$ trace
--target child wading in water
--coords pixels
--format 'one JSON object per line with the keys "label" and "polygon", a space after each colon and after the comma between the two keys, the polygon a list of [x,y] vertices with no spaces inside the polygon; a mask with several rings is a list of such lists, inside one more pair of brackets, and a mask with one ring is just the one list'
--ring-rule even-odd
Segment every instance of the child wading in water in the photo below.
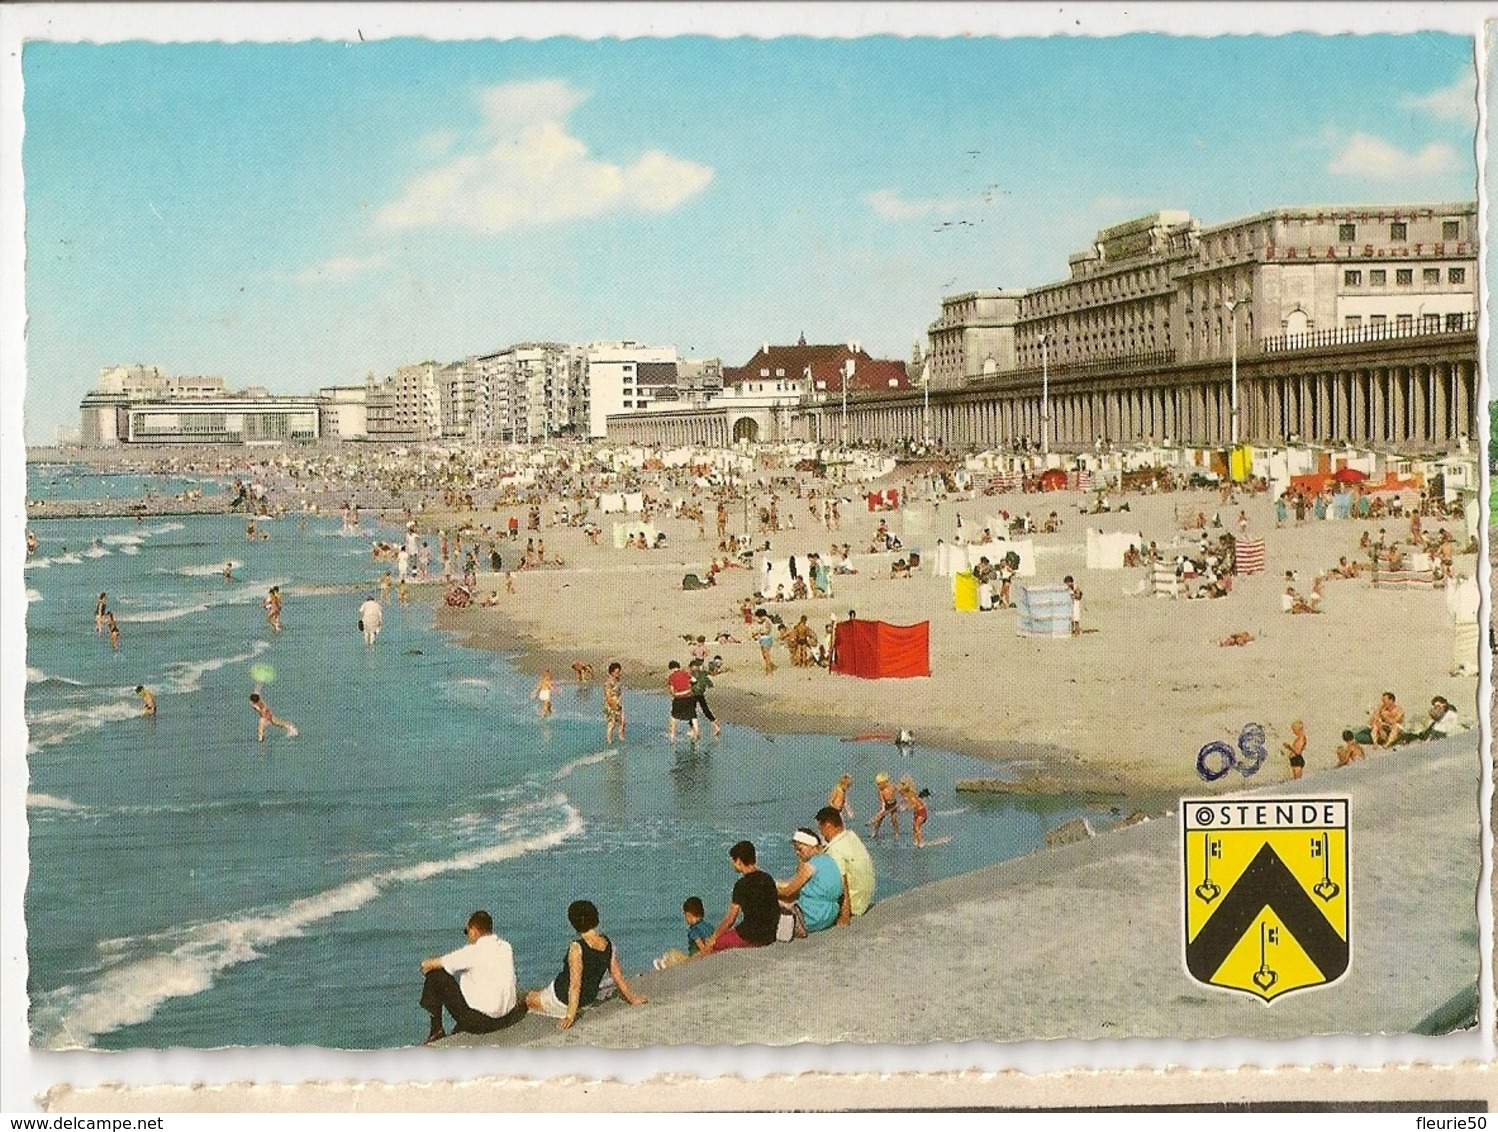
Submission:
{"label": "child wading in water", "polygon": [[906,776],[899,785],[899,790],[911,814],[913,842],[918,847],[924,846],[923,827],[929,815],[928,808],[911,777]]}
{"label": "child wading in water", "polygon": [[541,719],[549,718],[552,712],[553,675],[551,669],[545,669],[542,674],[532,694],[532,698],[539,701],[539,708]]}

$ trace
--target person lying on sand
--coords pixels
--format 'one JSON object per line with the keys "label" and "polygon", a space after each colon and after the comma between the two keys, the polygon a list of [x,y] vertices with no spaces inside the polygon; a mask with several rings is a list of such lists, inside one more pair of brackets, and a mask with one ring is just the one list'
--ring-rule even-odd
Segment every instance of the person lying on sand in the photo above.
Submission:
{"label": "person lying on sand", "polygon": [[1250,643],[1255,639],[1251,633],[1247,631],[1237,631],[1225,637],[1218,641],[1219,647],[1226,647],[1245,646]]}

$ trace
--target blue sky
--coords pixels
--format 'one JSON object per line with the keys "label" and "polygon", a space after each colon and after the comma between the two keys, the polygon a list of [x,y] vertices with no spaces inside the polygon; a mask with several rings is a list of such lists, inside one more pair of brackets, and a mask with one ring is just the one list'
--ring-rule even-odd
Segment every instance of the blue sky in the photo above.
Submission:
{"label": "blue sky", "polygon": [[436,42],[413,39],[275,44],[28,43],[23,54],[28,303],[26,440],[40,444],[77,419],[77,403],[105,364],[140,362],[289,393],[386,374],[399,364],[491,351],[517,340],[630,338],[741,364],[765,340],[861,341],[875,355],[904,357],[953,291],[1053,281],[1098,228],[1161,208],[1186,208],[1207,224],[1282,205],[1475,199],[1475,86],[1470,38],[1432,34],[1191,38],[1131,34],[1110,39],[671,39]]}

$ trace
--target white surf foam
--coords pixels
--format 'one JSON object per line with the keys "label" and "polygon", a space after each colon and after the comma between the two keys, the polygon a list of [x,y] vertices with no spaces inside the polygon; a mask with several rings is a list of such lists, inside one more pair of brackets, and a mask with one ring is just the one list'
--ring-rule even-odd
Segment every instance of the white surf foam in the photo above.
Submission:
{"label": "white surf foam", "polygon": [[83,687],[87,686],[84,682],[65,677],[53,675],[31,666],[26,666],[27,685],[49,682],[69,685],[76,687]]}
{"label": "white surf foam", "polygon": [[266,911],[212,921],[131,940],[112,941],[106,952],[116,961],[79,986],[65,986],[38,996],[33,1031],[38,1046],[48,1049],[87,1048],[98,1035],[148,1020],[164,1002],[208,990],[220,972],[260,957],[265,949],[285,939],[300,936],[317,923],[367,905],[390,887],[456,871],[467,871],[555,846],[585,828],[580,815],[561,794],[522,809],[560,809],[562,822],[547,830],[513,838],[437,860],[383,870]]}
{"label": "white surf foam", "polygon": [[119,622],[149,623],[169,621],[193,614],[205,612],[216,606],[238,604],[248,604],[263,601],[266,592],[272,585],[286,585],[286,579],[270,579],[266,581],[225,590],[206,596],[203,600],[182,605],[169,606],[159,609],[116,615]]}
{"label": "white surf foam", "polygon": [[54,796],[43,793],[27,793],[25,801],[28,809],[46,809],[66,811],[81,811],[85,808],[69,799]]}
{"label": "white surf foam", "polygon": [[89,547],[80,552],[84,557],[95,558],[105,557],[111,553],[108,548],[101,545]]}
{"label": "white surf foam", "polygon": [[180,663],[171,667],[171,673],[164,682],[163,689],[168,692],[182,694],[194,692],[200,688],[202,677],[207,673],[234,664],[246,662],[255,658],[270,648],[269,642],[261,640],[254,642],[247,652],[200,661]]}
{"label": "white surf foam", "polygon": [[[182,567],[175,572],[180,575],[194,577],[204,577],[222,575],[224,568],[224,562],[204,564]],[[244,564],[241,560],[228,560],[235,570],[241,569]]]}
{"label": "white surf foam", "polygon": [[25,592],[28,603],[38,602],[44,600],[43,595],[37,590],[28,587]]}
{"label": "white surf foam", "polygon": [[36,712],[26,716],[26,723],[31,736],[28,746],[28,755],[43,748],[55,745],[97,728],[134,717],[141,713],[141,706],[131,690],[121,692],[117,698],[102,702]]}
{"label": "white surf foam", "polygon": [[553,781],[560,781],[570,776],[579,768],[605,761],[614,756],[615,752],[611,750],[602,750],[570,761],[557,770],[553,776]]}

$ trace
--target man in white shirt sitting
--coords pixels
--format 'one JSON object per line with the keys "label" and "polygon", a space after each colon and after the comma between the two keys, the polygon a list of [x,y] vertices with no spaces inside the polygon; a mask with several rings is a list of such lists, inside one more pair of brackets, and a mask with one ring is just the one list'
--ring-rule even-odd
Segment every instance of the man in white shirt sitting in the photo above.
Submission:
{"label": "man in white shirt sitting", "polygon": [[494,934],[492,918],[487,911],[478,910],[469,917],[465,930],[467,945],[445,955],[422,960],[421,966],[425,979],[420,1005],[430,1014],[431,1022],[427,1043],[446,1036],[442,1018],[444,1006],[455,1021],[455,1032],[490,1033],[517,1023],[527,1012],[523,1002],[518,1002],[516,978],[511,945]]}

